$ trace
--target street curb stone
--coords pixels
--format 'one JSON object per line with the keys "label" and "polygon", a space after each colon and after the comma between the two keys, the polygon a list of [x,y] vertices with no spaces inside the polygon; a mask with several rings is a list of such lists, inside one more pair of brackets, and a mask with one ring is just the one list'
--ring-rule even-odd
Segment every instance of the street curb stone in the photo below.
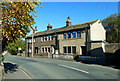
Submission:
{"label": "street curb stone", "polygon": [[0,81],[4,80],[4,65],[2,61],[0,64],[0,74],[1,72],[0,77]]}

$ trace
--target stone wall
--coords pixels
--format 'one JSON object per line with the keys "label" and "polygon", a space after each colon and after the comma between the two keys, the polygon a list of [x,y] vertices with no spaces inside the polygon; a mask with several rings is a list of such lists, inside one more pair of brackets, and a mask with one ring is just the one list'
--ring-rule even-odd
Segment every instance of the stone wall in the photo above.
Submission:
{"label": "stone wall", "polygon": [[120,43],[118,47],[118,43],[107,43],[109,44],[105,44],[105,53],[113,53],[117,50],[120,49]]}
{"label": "stone wall", "polygon": [[103,56],[104,52],[103,53],[102,42],[94,42],[96,43],[91,43],[91,51],[90,49],[91,56],[97,56],[95,57],[99,56]]}

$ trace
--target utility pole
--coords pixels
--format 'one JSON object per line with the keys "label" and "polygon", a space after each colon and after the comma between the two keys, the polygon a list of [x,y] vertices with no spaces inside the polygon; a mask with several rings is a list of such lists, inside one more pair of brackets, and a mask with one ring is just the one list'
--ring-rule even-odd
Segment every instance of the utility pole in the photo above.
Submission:
{"label": "utility pole", "polygon": [[34,35],[37,31],[37,26],[35,26],[35,30],[33,27],[31,27],[33,31],[32,36],[32,53],[31,57],[35,56],[34,55]]}
{"label": "utility pole", "polygon": [[34,54],[34,31],[33,29],[32,38],[32,58]]}

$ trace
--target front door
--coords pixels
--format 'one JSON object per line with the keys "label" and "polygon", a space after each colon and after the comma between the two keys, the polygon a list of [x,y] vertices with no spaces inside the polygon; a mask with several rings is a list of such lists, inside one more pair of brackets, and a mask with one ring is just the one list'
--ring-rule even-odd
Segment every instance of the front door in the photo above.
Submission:
{"label": "front door", "polygon": [[85,56],[86,56],[86,46],[81,46],[82,50],[82,55]]}

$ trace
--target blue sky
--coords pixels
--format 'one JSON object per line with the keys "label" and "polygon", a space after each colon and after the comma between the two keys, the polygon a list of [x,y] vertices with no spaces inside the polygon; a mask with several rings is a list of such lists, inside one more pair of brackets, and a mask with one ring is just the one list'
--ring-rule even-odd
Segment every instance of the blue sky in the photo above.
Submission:
{"label": "blue sky", "polygon": [[[50,23],[53,27],[53,29],[57,28],[64,27],[66,23],[67,17],[70,16],[70,20],[72,21],[72,24],[77,24],[90,21],[98,19],[102,20],[107,17],[111,15],[112,14],[118,13],[118,2],[43,2],[42,4],[43,8],[37,7],[36,6],[37,15],[38,17],[34,19],[37,24],[33,25],[36,26],[37,26],[38,32],[43,31],[45,31],[47,28],[48,23]],[[28,35],[32,34],[30,33],[32,32],[28,33]]]}

